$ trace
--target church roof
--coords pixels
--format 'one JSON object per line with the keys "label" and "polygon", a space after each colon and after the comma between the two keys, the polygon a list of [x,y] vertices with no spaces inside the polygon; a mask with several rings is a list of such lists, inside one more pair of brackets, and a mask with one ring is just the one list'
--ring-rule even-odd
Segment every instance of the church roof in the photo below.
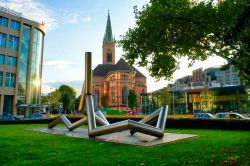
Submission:
{"label": "church roof", "polygon": [[93,71],[93,76],[105,76],[109,73],[108,72],[119,70],[124,70],[135,71],[136,73],[135,77],[145,77],[141,72],[134,67],[133,66],[129,66],[129,64],[122,58],[120,58],[118,62],[115,64],[99,64]]}
{"label": "church roof", "polygon": [[108,11],[108,17],[107,21],[106,28],[103,40],[103,42],[112,43],[115,41],[113,36],[112,33],[112,27],[111,26],[110,15]]}

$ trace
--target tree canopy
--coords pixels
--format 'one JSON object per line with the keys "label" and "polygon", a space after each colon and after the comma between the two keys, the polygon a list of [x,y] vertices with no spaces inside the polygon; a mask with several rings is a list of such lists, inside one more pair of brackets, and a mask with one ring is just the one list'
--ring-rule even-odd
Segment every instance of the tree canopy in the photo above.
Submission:
{"label": "tree canopy", "polygon": [[102,96],[101,97],[101,104],[103,108],[107,108],[109,105],[109,97],[108,93],[106,93]]}
{"label": "tree canopy", "polygon": [[169,105],[171,101],[171,95],[167,88],[168,87],[164,87],[161,92],[160,96],[161,98],[160,97],[161,101],[161,104],[164,105]]}
{"label": "tree canopy", "polygon": [[129,90],[128,97],[128,105],[130,108],[132,112],[133,110],[138,104],[137,99],[138,99],[135,91],[133,90]]}
{"label": "tree canopy", "polygon": [[61,85],[58,90],[59,90],[61,95],[60,96],[60,100],[63,104],[63,109],[65,112],[66,113],[71,110],[73,110],[74,106],[74,101],[76,94],[76,90],[73,88],[67,85]]}
{"label": "tree canopy", "polygon": [[144,6],[140,11],[135,5],[134,10],[136,22],[136,26],[129,29],[119,42],[119,45],[122,46],[125,53],[124,57],[131,65],[136,63],[140,66],[147,67],[150,75],[158,79],[163,78],[170,80],[173,74],[179,67],[178,59],[187,56],[191,65],[197,60],[205,60],[209,57],[214,56],[218,56],[224,58],[230,64],[234,65],[240,72],[240,78],[244,81],[250,80],[250,51],[250,4],[249,0],[222,0],[215,3],[211,0],[202,1],[182,0],[151,0],[149,4]]}

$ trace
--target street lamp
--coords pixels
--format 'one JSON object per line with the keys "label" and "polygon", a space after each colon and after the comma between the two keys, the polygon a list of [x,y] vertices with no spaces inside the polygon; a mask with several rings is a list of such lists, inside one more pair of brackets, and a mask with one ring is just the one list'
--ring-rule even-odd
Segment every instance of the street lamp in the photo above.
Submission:
{"label": "street lamp", "polygon": [[[51,100],[51,95],[52,91],[50,91],[49,96],[50,94],[49,107],[49,113],[50,115],[52,111],[51,110],[52,103]],[[49,89],[52,90],[52,88]]]}
{"label": "street lamp", "polygon": [[174,97],[175,85],[173,81],[173,114],[175,114],[175,110]]}

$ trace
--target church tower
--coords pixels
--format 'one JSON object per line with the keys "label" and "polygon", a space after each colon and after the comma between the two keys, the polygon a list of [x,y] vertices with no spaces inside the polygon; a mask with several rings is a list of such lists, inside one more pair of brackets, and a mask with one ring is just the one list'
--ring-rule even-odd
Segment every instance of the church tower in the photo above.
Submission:
{"label": "church tower", "polygon": [[108,11],[108,16],[106,28],[103,40],[103,64],[115,64],[115,40],[112,34],[112,31],[110,17],[109,13]]}

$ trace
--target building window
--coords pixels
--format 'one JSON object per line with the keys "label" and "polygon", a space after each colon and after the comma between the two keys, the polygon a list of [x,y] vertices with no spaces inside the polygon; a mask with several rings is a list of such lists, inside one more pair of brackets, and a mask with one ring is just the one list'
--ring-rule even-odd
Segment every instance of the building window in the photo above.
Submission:
{"label": "building window", "polygon": [[218,76],[218,80],[219,82],[223,82],[224,78],[222,76]]}
{"label": "building window", "polygon": [[14,67],[16,67],[17,61],[16,57],[7,56],[7,65]]}
{"label": "building window", "polygon": [[99,105],[99,95],[100,97],[99,89],[95,89],[95,92],[96,104]]}
{"label": "building window", "polygon": [[229,81],[230,79],[230,75],[226,75],[226,81]]}
{"label": "building window", "polygon": [[8,27],[8,19],[4,17],[0,17],[0,26],[7,27]]}
{"label": "building window", "polygon": [[3,33],[0,33],[0,47],[4,47],[5,48],[6,47],[6,43],[7,35]]}
{"label": "building window", "polygon": [[11,114],[13,105],[13,96],[5,95],[4,96],[4,100],[3,111],[3,115],[7,115]]}
{"label": "building window", "polygon": [[[18,96],[24,98],[25,98],[26,94],[26,89],[27,77],[28,59],[29,44],[30,40],[30,27],[25,25],[24,25],[22,29],[22,38],[20,39],[21,41],[21,47],[19,63],[18,81]],[[25,99],[24,102],[26,102]]]}
{"label": "building window", "polygon": [[128,97],[128,90],[126,86],[125,86],[123,87],[122,88],[122,104],[127,105]]}
{"label": "building window", "polygon": [[18,47],[18,37],[12,36],[10,34],[9,39],[8,48],[12,50],[13,50],[17,51]]}
{"label": "building window", "polygon": [[239,82],[238,81],[234,81],[233,84],[234,85],[239,85]]}
{"label": "building window", "polygon": [[14,87],[15,85],[15,73],[12,73],[6,72],[5,83],[5,87]]}
{"label": "building window", "polygon": [[11,29],[19,31],[20,29],[20,23],[16,21],[12,20],[11,21]]}
{"label": "building window", "polygon": [[233,78],[234,80],[238,79],[238,74],[233,74]]}
{"label": "building window", "polygon": [[4,55],[2,54],[0,54],[0,65],[3,65],[4,63]]}
{"label": "building window", "polygon": [[115,87],[111,87],[111,91],[112,99],[112,104],[114,107],[116,99],[115,96]]}
{"label": "building window", "polygon": [[126,75],[122,75],[122,79],[124,82],[128,82],[128,76]]}
{"label": "building window", "polygon": [[3,73],[4,72],[0,71],[0,85],[2,88],[3,77]]}
{"label": "building window", "polygon": [[112,54],[110,50],[108,50],[107,55],[107,62],[112,62]]}

